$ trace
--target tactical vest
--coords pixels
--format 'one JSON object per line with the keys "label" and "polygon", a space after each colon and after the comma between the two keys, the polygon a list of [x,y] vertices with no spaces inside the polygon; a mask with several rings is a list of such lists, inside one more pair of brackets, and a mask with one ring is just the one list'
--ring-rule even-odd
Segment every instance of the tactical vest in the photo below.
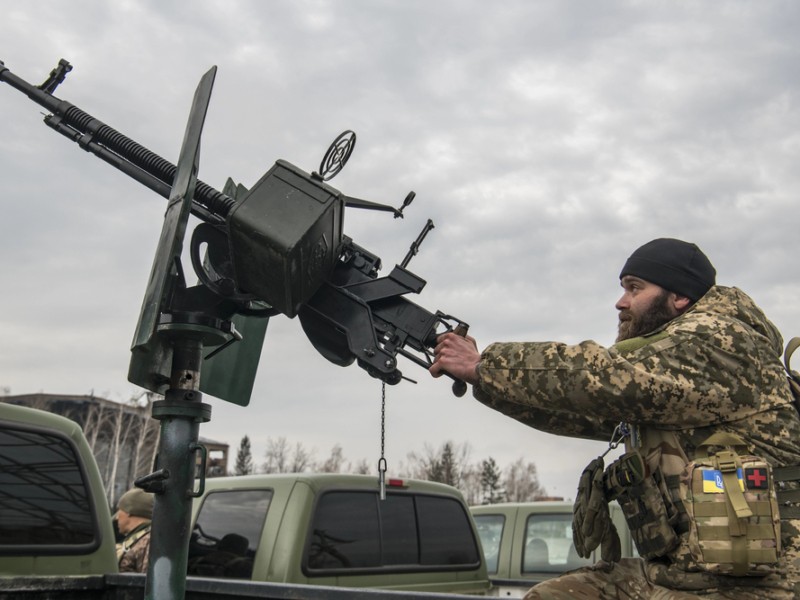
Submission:
{"label": "tactical vest", "polygon": [[[724,575],[764,575],[775,571],[780,557],[780,519],[800,517],[800,489],[786,489],[776,493],[776,488],[800,478],[800,467],[777,468],[774,475],[770,463],[758,457],[747,455],[746,444],[735,435],[722,433],[712,435],[699,446],[694,461],[688,461],[674,432],[646,429],[637,444],[629,444],[627,453],[607,469],[604,480],[608,500],[617,499],[626,518],[639,554],[647,559],[665,556],[688,558],[694,569]],[[800,346],[800,338],[794,338],[787,347],[784,361],[795,398],[800,409],[800,375],[790,370],[788,360],[793,350]],[[663,331],[651,336],[627,340],[615,346],[622,352],[632,351],[667,337]],[[778,498],[781,502],[781,515],[778,511]]]}
{"label": "tactical vest", "polygon": [[679,449],[677,435],[666,431],[649,431],[644,434],[643,447],[649,451],[646,457],[634,448],[608,467],[604,480],[607,496],[620,504],[639,554],[647,560],[675,553],[687,555],[696,569],[722,575],[745,576],[760,576],[775,572],[780,556],[780,520],[772,468],[766,460],[746,454],[746,445],[738,436],[722,432],[712,435],[699,446],[694,461],[687,461]]}
{"label": "tactical vest", "polygon": [[140,527],[130,534],[121,542],[116,544],[116,552],[117,562],[119,563],[124,555],[143,537],[150,532],[151,527],[151,523],[146,523],[139,526]]}

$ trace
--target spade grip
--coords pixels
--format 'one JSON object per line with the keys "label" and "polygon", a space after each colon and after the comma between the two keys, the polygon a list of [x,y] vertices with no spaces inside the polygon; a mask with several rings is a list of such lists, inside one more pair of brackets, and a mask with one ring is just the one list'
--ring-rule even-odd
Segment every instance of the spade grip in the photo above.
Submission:
{"label": "spade grip", "polygon": [[[456,397],[460,397],[464,396],[467,390],[467,384],[463,380],[455,379],[452,385],[452,389],[453,393]],[[463,337],[467,335],[469,327],[466,323],[459,323],[452,332],[457,335]]]}

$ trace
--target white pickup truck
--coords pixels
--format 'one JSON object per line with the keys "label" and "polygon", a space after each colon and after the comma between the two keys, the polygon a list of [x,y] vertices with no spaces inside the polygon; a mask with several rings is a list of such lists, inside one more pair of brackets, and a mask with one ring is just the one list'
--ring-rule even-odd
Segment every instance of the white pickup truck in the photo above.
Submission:
{"label": "white pickup truck", "polygon": [[[475,506],[470,508],[481,539],[490,578],[493,584],[491,595],[503,597],[522,597],[527,590],[537,583],[572,569],[593,564],[599,558],[599,549],[591,559],[583,559],[578,556],[572,542],[572,503],[561,501],[543,501],[526,503],[504,503],[491,505]],[[620,537],[623,557],[636,556],[636,550],[620,507],[614,503],[609,506],[613,520]]]}

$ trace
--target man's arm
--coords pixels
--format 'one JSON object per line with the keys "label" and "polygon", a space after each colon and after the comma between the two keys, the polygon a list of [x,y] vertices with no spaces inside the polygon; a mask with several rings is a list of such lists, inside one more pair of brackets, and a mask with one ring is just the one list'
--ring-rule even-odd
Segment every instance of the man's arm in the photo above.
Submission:
{"label": "man's arm", "polygon": [[720,421],[743,418],[761,410],[762,386],[755,384],[767,376],[755,348],[745,348],[739,352],[716,345],[708,334],[672,332],[668,337],[626,354],[590,341],[574,345],[551,342],[492,344],[483,352],[479,370],[480,380],[476,385],[502,413],[509,412],[505,404],[519,404],[537,409],[556,410],[578,418],[588,415],[608,421],[624,421],[680,428],[707,426]]}
{"label": "man's arm", "polygon": [[609,439],[619,421],[609,421],[588,415],[577,415],[562,411],[555,404],[547,408],[512,402],[497,401],[491,396],[483,392],[478,384],[480,380],[479,366],[481,359],[474,337],[461,337],[451,333],[446,333],[439,336],[435,350],[435,360],[429,371],[436,378],[444,371],[474,386],[473,391],[475,398],[490,407],[531,427],[550,433],[604,441]]}
{"label": "man's arm", "polygon": [[606,419],[590,414],[579,414],[544,408],[502,400],[484,393],[479,386],[473,388],[475,398],[486,406],[535,429],[556,435],[607,442],[611,440],[619,421]]}

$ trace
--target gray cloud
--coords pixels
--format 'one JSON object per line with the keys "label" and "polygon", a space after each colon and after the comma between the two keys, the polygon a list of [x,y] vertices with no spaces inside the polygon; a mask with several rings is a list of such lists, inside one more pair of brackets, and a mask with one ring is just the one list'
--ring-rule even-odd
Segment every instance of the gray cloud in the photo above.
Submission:
{"label": "gray cloud", "polygon": [[[402,222],[380,214],[347,212],[346,233],[391,264],[400,261],[428,217],[437,225],[410,266],[429,283],[417,302],[464,318],[482,345],[501,339],[612,340],[618,268],[633,248],[657,235],[680,237],[698,242],[716,263],[721,283],[740,286],[758,300],[787,337],[798,333],[799,270],[795,250],[800,118],[797,81],[799,6],[786,1],[666,5],[635,2],[476,2],[307,1],[259,2],[175,2],[0,2],[5,20],[0,57],[19,76],[39,83],[63,55],[76,67],[56,93],[174,162],[179,150],[194,87],[211,64],[220,67],[203,136],[200,178],[218,188],[230,177],[249,187],[280,157],[313,171],[331,140],[347,127],[358,132],[358,144],[348,167],[331,183],[351,195],[398,205],[412,188],[418,196]],[[164,201],[43,127],[36,106],[7,86],[0,86],[0,186],[1,194],[0,384],[15,392],[102,393],[121,400],[137,392],[125,381],[130,344],[163,215]],[[276,317],[270,325],[254,398],[246,409],[214,401],[214,415],[202,434],[235,444],[248,433],[259,453],[267,436],[287,436],[325,453],[339,441],[350,459],[377,458],[380,385],[355,367],[335,368],[314,352],[296,321]],[[537,433],[470,400],[452,398],[448,385],[410,364],[404,371],[419,382],[389,389],[388,458],[396,463],[425,442],[470,441],[475,459],[491,455],[503,464],[523,455],[537,463],[547,488],[570,497],[578,470],[603,447]]]}

